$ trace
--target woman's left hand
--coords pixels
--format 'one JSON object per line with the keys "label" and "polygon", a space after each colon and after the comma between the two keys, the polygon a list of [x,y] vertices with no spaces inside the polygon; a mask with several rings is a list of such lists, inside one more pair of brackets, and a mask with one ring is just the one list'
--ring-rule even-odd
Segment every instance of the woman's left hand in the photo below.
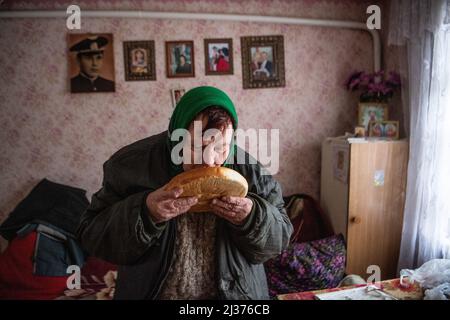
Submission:
{"label": "woman's left hand", "polygon": [[253,204],[252,200],[248,198],[242,197],[237,197],[227,196],[225,197],[217,198],[212,201],[211,206],[215,214],[223,218],[236,225],[242,225],[252,210]]}

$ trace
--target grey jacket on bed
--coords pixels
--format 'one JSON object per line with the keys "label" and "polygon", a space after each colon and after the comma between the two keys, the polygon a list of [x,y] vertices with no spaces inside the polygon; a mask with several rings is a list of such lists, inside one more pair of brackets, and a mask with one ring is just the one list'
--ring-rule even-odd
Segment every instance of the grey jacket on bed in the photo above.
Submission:
{"label": "grey jacket on bed", "polygon": [[[83,248],[92,255],[119,265],[115,299],[156,299],[167,275],[173,256],[176,237],[176,218],[161,224],[155,225],[150,218],[145,202],[148,193],[160,188],[170,180],[169,169],[169,154],[166,142],[167,132],[138,141],[119,150],[104,165],[104,176],[102,188],[93,195],[91,204],[83,215],[77,233]],[[248,198],[252,199],[254,204],[249,218],[243,226],[236,226],[222,219],[218,220],[216,240],[217,287],[220,299],[268,299],[268,291],[263,262],[278,255],[288,244],[292,231],[292,226],[286,213],[280,187],[277,181],[270,175],[261,175],[262,169],[259,164],[234,165],[231,168],[241,173],[247,179],[249,186]]]}

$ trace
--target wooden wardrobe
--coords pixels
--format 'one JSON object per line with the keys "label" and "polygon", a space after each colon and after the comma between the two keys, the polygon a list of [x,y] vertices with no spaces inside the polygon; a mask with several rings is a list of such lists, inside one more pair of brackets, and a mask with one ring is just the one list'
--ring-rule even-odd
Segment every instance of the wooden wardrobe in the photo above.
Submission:
{"label": "wooden wardrobe", "polygon": [[322,143],[321,183],[321,206],[328,215],[336,233],[342,233],[346,239],[347,247],[347,257],[346,274],[357,274],[367,279],[374,271],[367,273],[367,268],[371,265],[380,266],[381,280],[390,279],[397,277],[397,266],[402,230],[408,158],[408,140],[380,140],[362,139],[328,138]]}

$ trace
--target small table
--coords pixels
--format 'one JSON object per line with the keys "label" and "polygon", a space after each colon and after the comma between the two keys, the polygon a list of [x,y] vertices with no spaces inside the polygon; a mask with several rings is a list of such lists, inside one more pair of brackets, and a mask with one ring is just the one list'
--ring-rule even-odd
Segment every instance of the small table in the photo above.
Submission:
{"label": "small table", "polygon": [[[423,291],[417,283],[404,285],[401,285],[399,278],[395,279],[387,280],[375,283],[376,286],[385,292],[400,300],[423,300]],[[366,286],[365,284],[363,285],[357,285],[335,288],[320,290],[302,292],[285,294],[278,295],[277,298],[279,300],[316,300],[315,295],[321,293],[331,292],[360,287]]]}

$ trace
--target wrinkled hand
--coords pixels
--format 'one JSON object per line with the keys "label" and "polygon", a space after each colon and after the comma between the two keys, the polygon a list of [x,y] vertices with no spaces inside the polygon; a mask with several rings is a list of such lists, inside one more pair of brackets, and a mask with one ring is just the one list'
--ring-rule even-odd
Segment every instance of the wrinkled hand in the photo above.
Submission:
{"label": "wrinkled hand", "polygon": [[181,214],[185,213],[194,205],[198,202],[198,197],[185,197],[179,198],[183,191],[181,188],[177,188],[170,191],[165,191],[163,187],[149,194],[146,199],[146,204],[151,216],[152,220],[156,223],[160,223],[171,219]]}
{"label": "wrinkled hand", "polygon": [[223,218],[236,225],[242,225],[252,210],[253,204],[252,200],[248,198],[242,197],[235,197],[227,196],[225,197],[217,198],[212,201],[211,207],[216,215]]}

